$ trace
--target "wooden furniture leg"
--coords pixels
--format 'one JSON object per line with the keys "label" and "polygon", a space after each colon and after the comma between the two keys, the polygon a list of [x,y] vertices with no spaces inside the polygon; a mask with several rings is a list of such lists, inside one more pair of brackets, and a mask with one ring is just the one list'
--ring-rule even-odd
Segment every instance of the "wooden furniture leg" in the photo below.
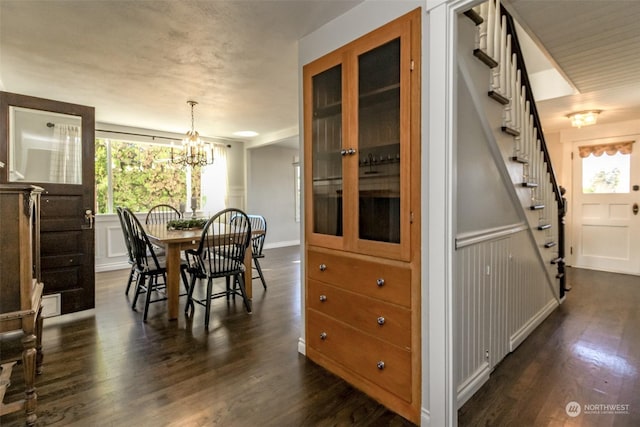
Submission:
{"label": "wooden furniture leg", "polygon": [[42,346],[42,334],[43,328],[42,307],[39,308],[36,318],[36,352],[36,374],[38,375],[42,374],[43,357]]}
{"label": "wooden furniture leg", "polygon": [[180,274],[180,266],[181,262],[180,257],[180,245],[168,244],[166,247],[166,264],[167,296],[168,316],[169,320],[173,320],[177,319],[179,306]]}
{"label": "wooden furniture leg", "polygon": [[26,423],[29,427],[35,425],[37,418],[36,412],[37,400],[37,396],[35,388],[35,382],[36,362],[37,354],[36,345],[37,337],[32,331],[22,339],[23,347],[22,359],[25,385],[25,407]]}

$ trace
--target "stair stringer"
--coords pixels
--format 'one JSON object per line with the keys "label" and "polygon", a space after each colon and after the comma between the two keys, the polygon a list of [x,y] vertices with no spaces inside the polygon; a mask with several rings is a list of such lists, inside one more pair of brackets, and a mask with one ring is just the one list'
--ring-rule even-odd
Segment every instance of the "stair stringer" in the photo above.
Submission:
{"label": "stair stringer", "polygon": [[550,229],[542,231],[537,229],[541,219],[541,213],[530,209],[532,202],[532,190],[521,186],[525,166],[510,159],[514,156],[516,140],[525,136],[515,137],[502,131],[504,106],[487,96],[491,74],[491,70],[483,63],[472,56],[475,27],[469,19],[462,16],[459,20],[459,34],[457,59],[459,72],[471,95],[471,99],[477,112],[497,168],[504,180],[512,184],[505,186],[521,219],[528,225],[527,233],[531,243],[536,249],[539,265],[544,271],[553,295],[559,301],[559,282],[556,277],[557,271],[551,260],[558,256],[558,246],[550,248],[544,246],[550,241],[558,242],[557,204],[554,199],[550,178],[537,140],[530,151],[529,167],[531,171],[530,175],[538,180],[537,194],[543,195],[542,201],[545,205],[544,216],[551,225]]}

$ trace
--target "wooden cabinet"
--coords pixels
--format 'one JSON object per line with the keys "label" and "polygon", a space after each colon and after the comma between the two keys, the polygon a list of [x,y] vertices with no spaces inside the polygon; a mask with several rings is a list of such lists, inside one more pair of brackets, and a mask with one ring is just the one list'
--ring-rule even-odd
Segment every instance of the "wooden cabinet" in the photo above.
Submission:
{"label": "wooden cabinet", "polygon": [[419,287],[420,223],[420,182],[420,11],[416,10],[303,67],[305,160],[306,320],[307,356],[345,379],[413,422],[419,422],[420,396],[420,295]]}
{"label": "wooden cabinet", "polygon": [[[0,334],[22,332],[22,364],[24,372],[25,399],[9,403],[0,402],[0,415],[21,410],[25,411],[27,425],[34,425],[36,418],[35,373],[40,370],[42,360],[41,353],[41,318],[40,314],[43,285],[40,280],[39,214],[40,210],[39,204],[41,189],[35,186],[19,184],[0,185],[0,246],[2,250],[0,257]],[[15,364],[12,360],[4,360],[7,355],[3,354],[1,362],[2,380],[8,379]],[[4,396],[4,391],[9,385],[8,381],[0,381],[0,395]]]}

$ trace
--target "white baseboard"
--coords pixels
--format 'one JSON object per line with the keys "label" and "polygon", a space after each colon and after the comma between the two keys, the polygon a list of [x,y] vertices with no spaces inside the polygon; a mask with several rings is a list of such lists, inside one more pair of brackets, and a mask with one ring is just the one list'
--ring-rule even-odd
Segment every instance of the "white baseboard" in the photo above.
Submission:
{"label": "white baseboard", "polygon": [[298,352],[306,356],[306,343],[304,339],[305,338],[300,337],[298,341]]}
{"label": "white baseboard", "polygon": [[99,264],[99,266],[96,262],[95,268],[95,272],[103,272],[117,270],[126,269],[130,269],[131,267],[129,263],[125,261],[123,262],[118,262]]}
{"label": "white baseboard", "polygon": [[488,362],[484,362],[482,366],[477,370],[461,385],[458,388],[457,403],[459,409],[468,400],[473,396],[490,377],[491,368]]}
{"label": "white baseboard", "polygon": [[264,248],[265,249],[270,249],[274,248],[287,247],[291,246],[300,245],[300,240],[293,240],[289,241],[285,241],[270,243],[265,243]]}
{"label": "white baseboard", "polygon": [[559,306],[557,299],[552,299],[534,316],[510,338],[510,344],[509,351],[513,352],[530,334],[551,312]]}
{"label": "white baseboard", "polygon": [[430,411],[424,408],[421,408],[421,417],[420,426],[427,427],[431,426],[430,421]]}

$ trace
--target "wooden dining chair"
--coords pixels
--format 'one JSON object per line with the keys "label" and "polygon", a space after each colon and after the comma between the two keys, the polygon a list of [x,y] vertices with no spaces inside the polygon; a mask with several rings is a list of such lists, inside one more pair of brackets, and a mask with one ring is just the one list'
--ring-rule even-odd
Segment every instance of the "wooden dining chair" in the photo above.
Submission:
{"label": "wooden dining chair", "polygon": [[128,295],[131,286],[137,273],[136,265],[130,241],[129,231],[127,226],[123,217],[123,208],[119,206],[115,208],[116,210],[123,234],[125,244],[127,251],[127,260],[130,265],[130,271],[127,282],[125,294]]}
{"label": "wooden dining chair", "polygon": [[[244,257],[251,238],[251,224],[245,212],[232,208],[222,210],[209,219],[203,229],[199,248],[185,251],[187,258],[188,266],[187,270],[191,276],[185,313],[194,312],[194,302],[205,307],[205,329],[209,326],[211,303],[213,299],[235,295],[241,296],[248,314],[252,312],[251,303],[247,296],[244,279]],[[226,285],[224,290],[213,292],[214,279],[225,278]],[[206,291],[199,297],[194,296],[194,291],[198,283],[206,280]],[[234,283],[233,289],[229,284],[232,279]],[[234,287],[237,282],[238,288]]]}
{"label": "wooden dining chair", "polygon": [[[251,240],[252,250],[252,258],[256,271],[259,274],[251,279],[260,278],[264,289],[268,289],[266,283],[259,260],[259,259],[264,258],[263,250],[267,229],[267,225],[265,217],[261,215],[248,215],[251,224],[252,236]],[[259,234],[255,233],[260,230]]]}
{"label": "wooden dining chair", "polygon": [[145,219],[145,224],[166,224],[168,221],[182,218],[179,210],[172,206],[167,204],[157,204],[150,209]]}
{"label": "wooden dining chair", "polygon": [[[132,251],[137,277],[135,293],[132,304],[132,309],[135,310],[139,296],[145,293],[145,301],[143,319],[146,323],[150,303],[167,300],[166,291],[166,263],[164,258],[157,256],[154,248],[149,239],[143,226],[135,216],[129,209],[125,208],[122,211],[122,216],[128,229]],[[188,291],[188,281],[185,271],[187,267],[186,263],[181,264],[181,275],[186,290]],[[152,300],[152,294],[157,295]]]}

